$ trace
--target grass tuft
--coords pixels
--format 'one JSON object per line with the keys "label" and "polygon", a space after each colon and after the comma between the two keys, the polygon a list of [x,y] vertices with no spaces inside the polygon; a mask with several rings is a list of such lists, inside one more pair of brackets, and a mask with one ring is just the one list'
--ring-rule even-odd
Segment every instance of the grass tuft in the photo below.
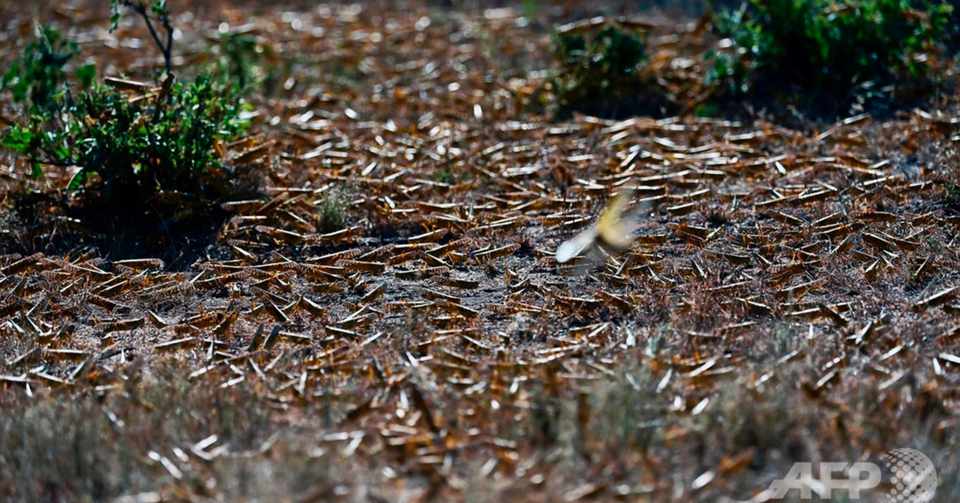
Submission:
{"label": "grass tuft", "polygon": [[319,229],[325,232],[331,232],[342,229],[346,224],[346,212],[348,201],[345,195],[338,191],[328,191],[316,204],[318,215]]}

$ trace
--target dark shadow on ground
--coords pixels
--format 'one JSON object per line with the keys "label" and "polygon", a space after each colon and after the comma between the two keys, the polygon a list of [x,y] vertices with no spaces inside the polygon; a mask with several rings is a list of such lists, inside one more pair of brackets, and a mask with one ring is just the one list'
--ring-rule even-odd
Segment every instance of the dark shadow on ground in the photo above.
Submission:
{"label": "dark shadow on ground", "polygon": [[[142,207],[122,213],[111,212],[103,208],[66,205],[61,194],[54,193],[32,192],[19,194],[14,197],[12,206],[0,218],[4,231],[0,236],[0,254],[18,254],[27,255],[39,252],[50,255],[76,254],[92,248],[98,256],[111,260],[135,258],[161,258],[168,270],[186,270],[199,259],[220,255],[216,241],[220,229],[229,216],[227,212],[212,204],[196,205],[185,205],[172,211],[152,212]],[[160,217],[160,213],[171,216]]]}

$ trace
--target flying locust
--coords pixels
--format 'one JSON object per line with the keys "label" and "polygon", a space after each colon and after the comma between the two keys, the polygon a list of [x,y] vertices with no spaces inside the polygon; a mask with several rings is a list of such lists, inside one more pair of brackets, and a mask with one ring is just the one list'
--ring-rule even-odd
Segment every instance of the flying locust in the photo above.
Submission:
{"label": "flying locust", "polygon": [[590,226],[562,244],[556,250],[555,257],[558,263],[565,263],[577,257],[595,245],[605,246],[620,251],[628,249],[635,239],[634,233],[639,226],[639,209],[626,214],[625,211],[633,194],[633,190],[628,190],[620,193],[611,200],[598,217],[596,224]]}

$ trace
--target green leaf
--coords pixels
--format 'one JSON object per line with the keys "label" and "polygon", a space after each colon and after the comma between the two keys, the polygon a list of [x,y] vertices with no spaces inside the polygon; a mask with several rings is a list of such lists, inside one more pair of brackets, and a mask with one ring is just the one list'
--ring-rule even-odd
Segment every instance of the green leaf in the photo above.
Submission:
{"label": "green leaf", "polygon": [[14,61],[3,75],[2,79],[0,79],[0,89],[7,89],[11,83],[16,82],[19,78],[21,71],[22,71],[19,62]]}
{"label": "green leaf", "polygon": [[109,30],[111,33],[117,30],[119,23],[122,18],[122,12],[125,2],[118,0],[110,0],[110,26]]}
{"label": "green leaf", "polygon": [[82,188],[85,183],[89,173],[86,169],[79,169],[73,176],[70,180],[67,187],[67,191],[75,191]]}
{"label": "green leaf", "polygon": [[21,126],[14,126],[9,129],[2,142],[3,147],[22,154],[29,152],[33,143],[35,137],[34,133],[30,130]]}
{"label": "green leaf", "polygon": [[38,162],[34,162],[32,166],[32,172],[31,174],[32,178],[37,179],[41,178],[43,174],[42,167],[42,165]]}
{"label": "green leaf", "polygon": [[76,75],[83,88],[87,88],[91,86],[96,77],[96,66],[93,62],[79,67],[76,71]]}
{"label": "green leaf", "polygon": [[165,0],[155,0],[151,6],[151,10],[155,15],[160,16],[165,16],[169,14],[167,8]]}
{"label": "green leaf", "polygon": [[69,148],[65,145],[59,145],[54,149],[54,153],[57,161],[64,162],[68,162],[70,158],[70,152]]}

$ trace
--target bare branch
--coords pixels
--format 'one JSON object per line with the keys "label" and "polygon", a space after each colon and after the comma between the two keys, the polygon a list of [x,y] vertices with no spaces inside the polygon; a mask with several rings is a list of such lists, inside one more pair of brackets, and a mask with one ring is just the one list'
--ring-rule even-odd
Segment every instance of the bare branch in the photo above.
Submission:
{"label": "bare branch", "polygon": [[150,15],[148,8],[143,2],[131,0],[124,0],[122,4],[143,18],[151,36],[163,55],[165,72],[170,76],[172,73],[172,58],[173,36],[174,30],[170,21],[168,12],[164,11],[157,17],[165,33],[165,42],[161,38]]}

